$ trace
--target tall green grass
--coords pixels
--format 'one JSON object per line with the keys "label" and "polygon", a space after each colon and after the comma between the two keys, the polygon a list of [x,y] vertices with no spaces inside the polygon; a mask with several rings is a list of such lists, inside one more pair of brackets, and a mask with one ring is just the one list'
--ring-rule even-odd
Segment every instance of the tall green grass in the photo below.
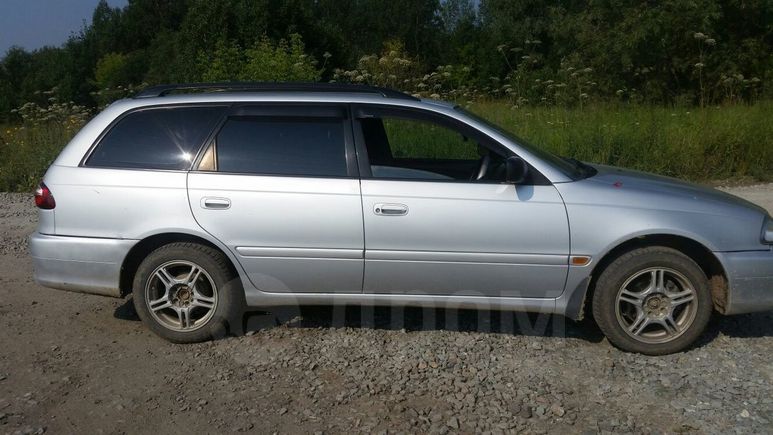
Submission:
{"label": "tall green grass", "polygon": [[32,191],[40,181],[45,171],[66,144],[77,131],[80,125],[56,122],[47,122],[38,124],[28,123],[21,125],[0,125],[0,191]]}
{"label": "tall green grass", "polygon": [[739,105],[718,107],[677,109],[646,106],[608,105],[594,105],[580,109],[570,109],[555,107],[512,108],[500,102],[485,102],[474,104],[470,110],[492,121],[529,142],[554,153],[584,161],[620,166],[696,181],[739,179],[766,181],[773,180],[773,101],[765,101],[751,106]]}
{"label": "tall green grass", "polygon": [[[585,161],[627,167],[697,181],[737,179],[767,181],[773,180],[773,101],[761,102],[751,106],[739,105],[706,108],[674,109],[659,107],[596,104],[580,109],[552,107],[532,107],[512,108],[503,101],[474,102],[470,110],[496,123],[529,142],[557,154]],[[0,126],[0,191],[29,191],[33,189],[56,156],[83,123],[78,118],[65,121],[28,122],[18,125]],[[438,143],[436,135],[423,141],[420,135],[432,130],[415,130],[416,138],[402,137],[402,143]],[[418,154],[431,155],[433,150],[424,149]]]}

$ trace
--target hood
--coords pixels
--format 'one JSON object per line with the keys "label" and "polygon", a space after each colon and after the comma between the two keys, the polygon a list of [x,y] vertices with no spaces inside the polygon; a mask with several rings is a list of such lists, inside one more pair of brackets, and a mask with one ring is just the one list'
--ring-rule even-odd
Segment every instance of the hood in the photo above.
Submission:
{"label": "hood", "polygon": [[587,180],[608,186],[616,190],[640,193],[646,196],[652,195],[669,197],[678,201],[684,206],[712,203],[716,205],[735,207],[746,209],[752,209],[766,215],[767,211],[761,207],[746,200],[710,187],[684,181],[674,178],[610,166],[590,164],[598,173]]}

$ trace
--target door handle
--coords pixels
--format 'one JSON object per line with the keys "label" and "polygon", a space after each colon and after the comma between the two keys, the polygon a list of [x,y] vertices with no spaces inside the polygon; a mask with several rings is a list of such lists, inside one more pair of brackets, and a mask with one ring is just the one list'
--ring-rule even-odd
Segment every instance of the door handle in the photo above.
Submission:
{"label": "door handle", "polygon": [[221,210],[225,210],[231,208],[231,203],[230,199],[226,198],[204,197],[201,201],[201,207],[206,209]]}
{"label": "door handle", "polygon": [[379,203],[374,205],[374,214],[381,216],[405,216],[408,212],[408,207],[403,204],[389,204]]}

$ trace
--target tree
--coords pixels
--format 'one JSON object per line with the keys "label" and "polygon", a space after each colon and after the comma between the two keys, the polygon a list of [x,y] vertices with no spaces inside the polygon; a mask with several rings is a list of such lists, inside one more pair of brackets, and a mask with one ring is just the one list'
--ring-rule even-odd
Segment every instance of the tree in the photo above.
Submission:
{"label": "tree", "polygon": [[129,84],[129,74],[127,70],[128,56],[120,53],[108,53],[100,59],[97,63],[95,71],[95,85],[100,89],[112,88],[121,85]]}
{"label": "tree", "polygon": [[[446,75],[454,72],[453,80],[445,80],[441,86],[474,87],[501,96],[522,96],[532,103],[554,101],[559,93],[590,96],[672,104],[691,104],[746,100],[773,95],[769,83],[773,78],[773,3],[769,0],[666,0],[658,2],[633,2],[622,0],[300,0],[130,0],[124,8],[112,8],[103,0],[94,9],[92,21],[60,47],[48,47],[30,52],[15,47],[0,61],[0,110],[42,98],[39,92],[57,87],[59,98],[95,106],[93,93],[100,88],[143,83],[196,81],[208,76],[226,79],[274,77],[298,77],[331,80],[337,69],[353,71],[368,63],[362,59],[380,52],[388,41],[402,42],[400,58],[410,59],[416,75],[409,82],[422,82],[424,74]],[[280,68],[272,75],[264,66],[265,61]],[[285,67],[288,59],[301,66],[293,70]],[[324,65],[315,65],[311,59],[324,59]]]}

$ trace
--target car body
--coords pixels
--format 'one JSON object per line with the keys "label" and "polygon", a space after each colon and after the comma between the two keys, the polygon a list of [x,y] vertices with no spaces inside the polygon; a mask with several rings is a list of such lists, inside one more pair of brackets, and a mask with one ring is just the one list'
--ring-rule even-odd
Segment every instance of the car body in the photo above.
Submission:
{"label": "car body", "polygon": [[[83,127],[49,168],[42,183],[55,199],[55,208],[40,210],[39,228],[30,240],[36,280],[44,286],[120,297],[129,293],[139,264],[155,248],[175,241],[198,242],[223,253],[238,278],[247,306],[338,304],[384,305],[398,304],[556,313],[578,320],[599,274],[624,251],[654,245],[671,248],[694,260],[707,276],[714,308],[725,315],[773,309],[773,228],[766,210],[729,194],[674,179],[610,167],[578,163],[550,156],[449,103],[420,99],[375,88],[338,86],[300,87],[265,86],[223,87],[224,92],[168,94],[172,86],[113,103]],[[414,127],[392,131],[392,119],[431,125],[422,134],[433,134],[445,128],[461,135],[460,147],[475,139],[481,159],[398,158],[378,148],[387,133],[412,144]],[[129,164],[113,164],[99,146],[122,131],[117,147],[136,141],[138,154],[151,155],[139,145],[153,118],[195,118],[184,132],[157,133],[153,140],[175,140],[185,162],[167,167],[135,167],[134,154],[115,151]],[[241,142],[265,134],[265,143],[288,141],[266,151],[266,162],[257,162]],[[514,181],[509,178],[512,156],[528,175]],[[464,179],[467,167],[485,174]],[[106,164],[89,163],[105,154]],[[306,150],[303,141],[321,143]]]}

